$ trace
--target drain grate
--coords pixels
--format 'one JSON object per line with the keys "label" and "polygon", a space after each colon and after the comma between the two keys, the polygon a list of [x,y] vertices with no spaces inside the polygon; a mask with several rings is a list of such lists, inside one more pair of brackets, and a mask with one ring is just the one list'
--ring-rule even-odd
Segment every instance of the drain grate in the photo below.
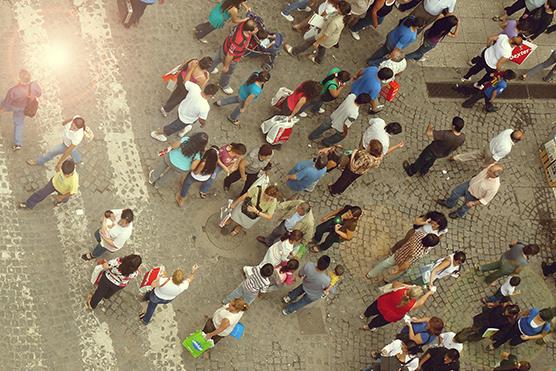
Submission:
{"label": "drain grate", "polygon": [[[556,90],[555,86],[548,84],[522,84],[511,84],[508,87],[498,99],[506,100],[511,99],[556,99]],[[458,90],[454,90],[455,84],[454,82],[429,82],[431,83],[426,83],[428,95],[432,98],[439,98],[462,99],[476,91],[471,84],[461,84]]]}

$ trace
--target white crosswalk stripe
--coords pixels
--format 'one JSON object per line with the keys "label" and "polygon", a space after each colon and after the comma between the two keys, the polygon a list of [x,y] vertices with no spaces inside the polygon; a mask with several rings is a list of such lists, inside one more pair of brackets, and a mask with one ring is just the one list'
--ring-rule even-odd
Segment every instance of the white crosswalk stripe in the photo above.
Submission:
{"label": "white crosswalk stripe", "polygon": [[[45,66],[43,59],[47,52],[49,39],[46,31],[43,26],[44,21],[41,13],[37,10],[40,6],[38,1],[22,1],[14,2],[13,8],[16,20],[22,35],[24,47],[24,57],[27,67],[41,83],[43,90],[43,97],[41,101],[41,106],[36,118],[40,124],[43,142],[42,149],[46,150],[51,146],[60,142],[61,138],[62,105],[59,88],[57,82]],[[108,326],[100,323],[92,313],[87,312],[84,305],[85,301],[84,291],[70,286],[70,301],[79,331],[79,336],[82,360],[86,368],[111,370],[116,368],[116,358]],[[57,221],[58,233],[64,252],[64,266],[69,278],[70,282],[81,282],[88,276],[83,274],[83,262],[79,259],[78,250],[79,243],[90,240],[86,230],[87,222],[85,215],[78,216],[74,210],[83,209],[83,200],[77,194],[68,204],[55,208],[54,213]],[[51,170],[48,175],[52,175]]]}

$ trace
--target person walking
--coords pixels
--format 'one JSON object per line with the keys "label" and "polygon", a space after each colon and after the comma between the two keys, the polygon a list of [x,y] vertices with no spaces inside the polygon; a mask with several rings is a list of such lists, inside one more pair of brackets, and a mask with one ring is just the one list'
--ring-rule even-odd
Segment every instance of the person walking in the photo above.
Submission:
{"label": "person walking", "polygon": [[183,85],[188,92],[186,98],[180,104],[178,108],[178,118],[169,124],[150,133],[152,138],[161,142],[167,142],[167,137],[175,133],[182,138],[192,129],[194,124],[198,122],[201,128],[205,127],[210,107],[208,100],[212,98],[218,91],[218,87],[213,84],[206,85],[203,90],[197,84],[187,80]]}
{"label": "person walking", "polygon": [[530,26],[528,30],[528,40],[534,40],[542,34],[546,32],[550,33],[549,27],[553,20],[554,14],[556,7],[556,0],[547,0],[542,6],[538,8],[531,12],[527,11],[521,16],[520,20],[525,20]]}
{"label": "person walking", "polygon": [[519,319],[506,331],[495,333],[492,338],[493,342],[491,345],[487,346],[487,350],[494,350],[509,341],[511,346],[514,347],[527,341],[541,339],[550,333],[551,326],[550,322],[556,315],[556,307],[540,309],[534,307],[527,311],[521,314]]}
{"label": "person walking", "polygon": [[441,258],[430,264],[420,267],[420,275],[409,282],[412,284],[422,286],[426,285],[429,286],[434,286],[434,282],[439,279],[443,279],[449,276],[459,278],[462,267],[466,260],[466,254],[462,251],[456,251],[456,252],[447,256],[448,257]]}
{"label": "person walking", "polygon": [[382,118],[369,118],[369,125],[363,134],[359,144],[359,149],[368,149],[370,141],[374,139],[379,141],[382,145],[382,155],[383,159],[387,155],[404,146],[404,141],[400,141],[397,145],[390,147],[390,137],[402,133],[402,128],[399,122],[391,122],[387,124]]}
{"label": "person walking", "polygon": [[191,137],[187,136],[183,136],[180,140],[173,143],[166,150],[167,153],[160,157],[154,169],[149,170],[148,181],[155,189],[158,189],[160,179],[170,170],[172,169],[180,174],[180,184],[183,184],[186,176],[190,170],[196,168],[203,154],[208,143],[208,135],[203,132],[199,132],[192,135]]}
{"label": "person walking", "polygon": [[379,104],[378,98],[383,84],[388,83],[394,75],[392,69],[384,67],[379,69],[375,65],[359,70],[353,78],[354,81],[351,87],[351,94],[358,96],[364,93],[368,94],[371,99],[371,107],[369,113],[374,114],[378,113],[384,106]]}
{"label": "person walking", "polygon": [[497,280],[502,277],[515,274],[519,274],[526,265],[528,264],[531,257],[539,253],[540,250],[538,245],[534,244],[526,244],[513,240],[509,246],[511,248],[503,254],[498,261],[493,262],[479,266],[478,269],[479,272],[487,272],[494,271],[485,278],[485,282],[488,284],[492,284]]}
{"label": "person walking", "polygon": [[79,176],[75,168],[75,164],[72,159],[67,159],[62,163],[61,168],[49,181],[45,186],[34,193],[24,202],[19,203],[18,207],[21,209],[32,209],[51,194],[56,193],[54,200],[54,206],[67,202],[72,195],[76,195],[79,187]]}
{"label": "person walking", "polygon": [[[470,97],[462,103],[462,107],[467,108],[472,108],[476,102],[483,98],[485,101],[485,112],[494,112],[498,110],[496,106],[491,102],[498,98],[507,87],[507,82],[516,78],[516,73],[512,70],[506,70],[501,72],[493,74],[492,79],[487,82],[482,90],[473,89]],[[456,90],[460,86],[456,85]]]}
{"label": "person walking", "polygon": [[202,43],[206,44],[209,42],[204,38],[212,32],[217,29],[223,28],[225,24],[229,21],[233,24],[237,25],[248,20],[250,18],[243,18],[239,16],[240,6],[249,12],[250,8],[246,2],[246,0],[223,0],[213,7],[210,12],[208,17],[208,21],[195,26],[194,31],[194,36]]}
{"label": "person walking", "polygon": [[[246,146],[241,143],[230,143],[219,148],[218,153],[217,166],[214,172],[207,182],[205,188],[208,192],[220,172],[224,171],[228,176],[237,170],[240,163],[243,159],[247,151]],[[200,194],[201,198],[206,197],[206,193],[204,194]]]}
{"label": "person walking", "polygon": [[280,13],[288,22],[293,22],[295,17],[291,16],[291,12],[298,10],[306,12],[312,12],[312,6],[316,5],[317,1],[315,0],[293,0],[285,6]]}
{"label": "person walking", "polygon": [[206,150],[196,167],[191,170],[186,177],[182,185],[181,189],[176,195],[176,201],[179,207],[183,208],[185,205],[185,198],[187,195],[191,186],[194,182],[201,183],[199,194],[200,198],[203,199],[207,197],[210,184],[209,181],[216,171],[219,153],[219,148],[216,146],[212,146]]}
{"label": "person walking", "polygon": [[114,295],[114,294],[128,285],[130,281],[138,275],[138,270],[143,261],[140,255],[132,254],[124,257],[101,262],[103,270],[97,288],[93,294],[89,294],[86,303],[87,307],[91,310],[94,310],[103,299],[108,299]]}
{"label": "person walking", "polygon": [[488,165],[499,162],[508,155],[509,155],[514,145],[522,140],[524,136],[523,130],[515,129],[506,129],[494,137],[485,148],[481,152],[480,150],[462,153],[451,157],[450,160],[465,162],[472,160],[480,159],[483,160],[484,165]]}
{"label": "person walking", "polygon": [[396,0],[375,0],[372,4],[368,9],[364,17],[360,18],[350,27],[350,31],[352,36],[355,40],[360,40],[359,32],[371,25],[374,30],[377,30],[379,25],[381,24],[387,15],[391,12],[394,7]]}
{"label": "person walking", "polygon": [[406,325],[401,330],[398,336],[404,340],[410,340],[421,346],[432,345],[435,343],[439,343],[439,337],[444,328],[444,323],[442,319],[438,317],[432,316],[433,317],[413,318],[406,320]]}
{"label": "person walking", "polygon": [[340,68],[335,67],[330,70],[325,78],[321,81],[322,89],[319,97],[310,102],[306,103],[301,110],[300,117],[306,117],[307,115],[306,111],[309,110],[313,113],[324,113],[325,111],[322,107],[324,103],[332,102],[338,98],[342,90],[346,87],[348,82],[351,80],[351,76],[349,72],[340,69]]}
{"label": "person walking", "polygon": [[528,371],[531,369],[531,365],[528,361],[522,360],[518,360],[517,356],[512,354],[508,352],[501,352],[500,356],[501,360],[499,365],[492,371]]}
{"label": "person walking", "polygon": [[286,177],[286,184],[289,189],[290,190],[295,193],[304,191],[309,192],[313,190],[319,181],[326,173],[326,166],[328,161],[326,157],[321,155],[318,158],[316,162],[309,160],[304,160],[297,163],[288,173]]}
{"label": "person walking", "polygon": [[521,10],[522,9],[526,8],[526,11],[531,12],[541,7],[545,4],[546,0],[517,0],[509,6],[505,7],[504,8],[505,13],[508,17]]}
{"label": "person walking", "polygon": [[261,267],[266,264],[271,264],[275,268],[287,263],[292,257],[292,253],[296,247],[300,244],[304,236],[302,232],[298,230],[293,230],[293,231],[284,233],[276,242],[269,247],[262,261],[256,266],[244,266],[243,269],[247,277],[251,272],[251,270],[257,267]]}
{"label": "person walking", "polygon": [[399,75],[406,70],[407,66],[407,61],[403,52],[399,50],[394,50],[385,57],[385,58],[378,66],[379,70],[383,68],[387,68],[391,69],[393,73],[393,77],[385,83],[389,83],[395,80]]}
{"label": "person walking", "polygon": [[232,104],[238,104],[232,112],[227,118],[233,125],[237,126],[240,124],[239,117],[251,103],[253,103],[262,92],[265,83],[269,81],[270,77],[270,73],[266,71],[259,72],[256,72],[251,75],[244,84],[239,87],[239,95],[217,100],[214,104],[219,107]]}
{"label": "person walking", "polygon": [[526,80],[527,78],[535,75],[539,73],[548,68],[552,67],[548,73],[541,79],[546,82],[547,82],[552,80],[556,69],[556,49],[551,52],[551,53],[547,59],[543,62],[536,65],[530,69],[526,71],[526,73],[521,76],[522,80]]}
{"label": "person walking", "polygon": [[185,87],[185,82],[189,81],[195,83],[202,89],[206,86],[210,78],[209,69],[213,62],[211,57],[204,57],[200,59],[191,59],[182,64],[176,71],[175,76],[176,83],[175,88],[166,102],[160,109],[161,114],[165,117],[188,96],[188,91]]}
{"label": "person walking", "polygon": [[367,64],[370,66],[374,66],[380,64],[388,54],[395,50],[399,50],[401,51],[416,41],[417,34],[417,30],[424,25],[422,19],[410,16],[401,20],[397,27],[388,33],[385,43],[367,59]]}
{"label": "person walking", "polygon": [[260,173],[266,170],[269,170],[271,166],[271,161],[274,154],[272,146],[266,143],[250,151],[248,155],[240,160],[237,170],[233,171],[225,178],[223,183],[224,191],[228,192],[232,184],[241,179],[244,183],[242,191],[240,192],[240,196],[246,193],[254,182],[256,181]]}
{"label": "person walking", "polygon": [[436,211],[430,211],[425,214],[419,216],[414,220],[412,228],[407,232],[404,238],[395,243],[390,250],[392,253],[394,252],[404,245],[415,232],[415,231],[419,231],[423,232],[427,234],[431,233],[435,234],[440,238],[448,232],[448,227],[447,229],[448,222],[445,215],[443,213]]}
{"label": "person walking", "polygon": [[[133,10],[130,18],[128,22],[123,24],[126,28],[130,28],[132,25],[136,27],[139,23],[140,19],[143,16],[147,6],[155,4],[157,0],[130,0],[131,5]],[[164,4],[164,0],[158,0],[160,5]]]}
{"label": "person walking", "polygon": [[319,97],[322,88],[319,82],[312,80],[306,80],[299,85],[291,94],[277,103],[275,107],[280,110],[279,115],[288,116],[289,121],[290,120],[299,113],[299,114],[303,113],[302,108],[307,104],[312,102]]}
{"label": "person walking", "polygon": [[246,274],[246,279],[240,283],[240,285],[230,293],[227,296],[222,303],[227,304],[238,298],[243,299],[247,304],[251,305],[258,296],[261,291],[265,290],[269,287],[274,284],[277,279],[272,277],[275,275],[274,265],[267,263],[261,266],[249,267],[244,267],[244,271]]}
{"label": "person walking", "polygon": [[353,150],[348,165],[343,170],[339,178],[332,184],[327,186],[331,195],[334,196],[341,194],[357,179],[371,170],[378,167],[382,160],[382,153],[383,151],[381,143],[377,140],[371,140],[369,144],[368,150],[358,149]]}
{"label": "person walking", "polygon": [[[460,343],[469,342],[477,342],[483,340],[483,334],[489,329],[495,329],[499,332],[504,332],[511,328],[518,319],[520,314],[520,309],[518,305],[515,305],[510,302],[505,302],[483,307],[481,312],[473,317],[473,325],[470,327],[464,328],[457,333],[455,337],[455,340]],[[489,340],[492,341],[492,336]]]}
{"label": "person walking", "polygon": [[338,46],[341,34],[346,24],[349,22],[351,9],[351,5],[346,1],[341,0],[338,5],[338,12],[332,15],[326,19],[320,31],[316,36],[308,38],[298,45],[294,47],[287,43],[284,44],[284,50],[290,55],[295,56],[307,50],[312,46],[316,49],[316,55],[310,55],[309,58],[313,63],[321,64],[327,49]]}
{"label": "person walking", "polygon": [[439,244],[440,240],[437,234],[431,233],[427,234],[421,231],[415,231],[415,233],[408,239],[406,243],[392,254],[379,262],[367,273],[366,277],[372,280],[374,280],[385,271],[388,270],[385,281],[390,282],[395,280],[400,277],[417,261],[429,253],[432,248]]}
{"label": "person walking", "polygon": [[461,117],[455,116],[452,120],[452,126],[451,130],[434,130],[433,125],[429,124],[426,130],[426,136],[433,140],[420,154],[414,163],[410,164],[407,160],[403,162],[403,167],[406,173],[410,177],[418,173],[422,176],[426,175],[437,159],[447,157],[465,143],[465,135],[462,131],[464,126],[464,121]]}
{"label": "person walking", "polygon": [[422,19],[422,26],[420,26],[420,31],[424,30],[425,28],[436,20],[443,17],[449,16],[454,13],[456,2],[456,0],[424,0],[418,4],[416,8],[410,13],[409,17],[413,17],[417,18]]}
{"label": "person walking", "polygon": [[0,113],[5,112],[12,112],[12,119],[14,127],[14,144],[11,150],[16,151],[21,150],[23,143],[23,132],[24,128],[25,112],[28,105],[42,95],[42,90],[37,81],[32,81],[30,72],[22,68],[19,72],[19,82],[8,90],[4,98],[0,104]]}
{"label": "person walking", "polygon": [[325,291],[330,286],[330,277],[327,272],[331,260],[329,256],[323,255],[318,259],[317,263],[310,262],[304,265],[298,274],[302,281],[302,283],[289,292],[287,296],[283,297],[283,302],[288,305],[281,311],[285,315],[289,315],[296,312],[311,303],[319,299],[321,299]]}
{"label": "person walking", "polygon": [[415,310],[423,306],[433,293],[432,289],[424,293],[422,288],[417,286],[408,286],[398,282],[392,282],[392,291],[385,293],[381,295],[367,307],[363,314],[359,316],[361,320],[366,320],[373,317],[368,323],[360,328],[362,330],[369,330],[373,332],[379,328],[402,320],[410,311]]}
{"label": "person walking", "polygon": [[410,341],[403,342],[397,338],[389,344],[382,348],[381,352],[372,352],[371,355],[374,361],[370,366],[362,370],[365,371],[397,371],[401,370],[408,371],[413,371],[417,370],[419,359],[418,354],[422,351],[414,342]]}
{"label": "person walking", "polygon": [[215,345],[225,337],[229,336],[242,317],[245,312],[249,309],[249,305],[241,298],[237,298],[217,309],[211,318],[207,320],[202,331],[206,334],[205,339],[212,339]]}
{"label": "person walking", "polygon": [[482,301],[485,303],[496,303],[508,301],[511,301],[511,297],[520,294],[520,290],[516,290],[517,286],[521,283],[521,278],[518,276],[508,276],[503,282],[494,294],[495,295],[488,296]]}
{"label": "person walking", "polygon": [[190,284],[195,277],[195,274],[199,267],[197,264],[194,264],[189,275],[186,277],[184,272],[180,269],[175,270],[171,276],[172,277],[159,277],[151,285],[154,289],[146,293],[143,298],[148,304],[145,312],[143,312],[139,315],[139,319],[146,325],[149,323],[159,304],[167,304],[173,301],[179,294],[188,289]]}
{"label": "person walking", "polygon": [[459,26],[459,19],[454,15],[449,15],[440,18],[435,21],[430,28],[425,31],[423,35],[423,40],[421,45],[417,50],[405,55],[405,60],[413,60],[421,62],[426,61],[425,55],[436,47],[446,36],[454,38],[457,37]]}
{"label": "person walking", "polygon": [[250,229],[258,220],[262,218],[267,220],[271,220],[277,205],[278,188],[272,184],[265,186],[253,186],[245,193],[234,201],[231,205],[232,210],[231,217],[228,222],[225,231],[229,231],[230,236],[236,236],[244,229]]}
{"label": "person walking", "polygon": [[25,162],[29,165],[33,166],[38,165],[43,165],[57,155],[62,155],[57,162],[55,168],[56,171],[60,171],[62,163],[71,156],[75,164],[81,163],[81,157],[77,150],[77,146],[82,142],[85,130],[85,120],[79,116],[74,116],[73,118],[65,120],[62,124],[64,129],[63,138],[61,143],[51,148],[46,154],[39,156],[37,160],[29,159]]}
{"label": "person walking", "polygon": [[309,134],[308,139],[312,141],[316,141],[326,132],[331,129],[334,129],[334,133],[322,139],[320,143],[325,147],[329,147],[340,142],[348,135],[349,129],[357,119],[359,116],[359,110],[361,106],[369,104],[371,102],[371,98],[368,94],[364,93],[357,96],[354,94],[349,94],[330,116],[321,125],[316,128]]}
{"label": "person walking", "polygon": [[113,209],[105,211],[101,227],[95,231],[94,236],[97,242],[96,246],[91,252],[83,254],[81,258],[86,261],[101,257],[107,252],[114,253],[123,248],[129,237],[130,239],[133,229],[134,212],[130,209]]}
{"label": "person walking", "polygon": [[[311,10],[306,17],[305,17],[300,21],[292,25],[292,29],[296,31],[301,32],[304,34],[311,28],[309,22],[313,16],[313,15],[317,14],[326,20],[330,16],[338,12],[339,4],[341,0],[325,0],[319,5],[316,11]],[[353,14],[353,5],[352,10],[351,14]]]}
{"label": "person walking", "polygon": [[445,199],[440,199],[435,202],[440,205],[450,209],[454,208],[459,198],[464,198],[464,203],[456,210],[449,213],[449,217],[453,219],[462,218],[470,209],[480,205],[486,206],[495,196],[500,186],[500,176],[503,170],[502,166],[498,164],[492,164],[487,167],[470,180],[459,185],[454,188],[449,198]]}
{"label": "person walking", "polygon": [[[361,208],[357,206],[345,205],[344,207],[330,212],[325,215],[320,219],[320,223],[317,227],[315,233],[310,242],[312,252],[320,252],[325,251],[335,243],[339,243],[342,241],[351,240],[359,219],[362,214]],[[325,233],[327,236],[323,242],[321,242]]]}
{"label": "person walking", "polygon": [[278,219],[282,221],[273,229],[269,235],[265,236],[259,235],[256,240],[268,247],[272,246],[279,239],[284,235],[292,232],[296,230],[303,234],[302,242],[306,244],[314,233],[315,229],[315,225],[314,216],[309,203],[302,200],[292,200],[282,202],[277,206],[276,211],[282,214]]}
{"label": "person walking", "polygon": [[229,86],[230,79],[237,65],[246,53],[253,37],[255,36],[258,30],[255,20],[249,19],[236,25],[231,34],[227,36],[222,47],[218,49],[217,53],[213,58],[213,63],[209,70],[213,74],[217,74],[219,70],[218,70],[217,66],[222,63],[222,73],[218,84],[225,94],[230,95],[235,91]]}

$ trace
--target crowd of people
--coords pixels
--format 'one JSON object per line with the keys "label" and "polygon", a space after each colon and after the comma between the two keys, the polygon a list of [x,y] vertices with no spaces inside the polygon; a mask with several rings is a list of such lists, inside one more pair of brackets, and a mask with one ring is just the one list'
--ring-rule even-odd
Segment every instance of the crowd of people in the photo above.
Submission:
{"label": "crowd of people", "polygon": [[[387,123],[377,116],[386,108],[379,101],[382,89],[410,65],[407,61],[420,61],[446,37],[457,37],[460,25],[455,0],[414,0],[410,1],[370,0],[297,0],[285,5],[280,14],[304,37],[302,41],[283,42],[283,34],[269,31],[245,0],[224,0],[212,5],[207,21],[194,26],[194,36],[200,43],[208,43],[205,37],[213,32],[223,35],[212,56],[193,56],[163,76],[173,91],[159,112],[166,119],[177,106],[177,117],[151,133],[153,140],[168,142],[148,176],[148,183],[158,189],[170,171],[180,174],[175,199],[178,207],[186,207],[191,187],[198,182],[200,199],[205,199],[223,172],[222,188],[229,194],[232,185],[240,180],[243,185],[220,222],[222,233],[233,237],[250,230],[258,221],[269,222],[268,235],[255,238],[268,249],[258,265],[242,267],[246,278],[222,300],[222,305],[204,325],[203,331],[215,344],[231,333],[243,315],[261,294],[288,287],[282,314],[290,315],[336,291],[346,269],[341,264],[331,267],[331,258],[324,254],[303,263],[311,254],[320,254],[353,238],[365,210],[351,203],[318,217],[303,194],[312,191],[328,172],[338,172],[337,180],[327,186],[330,196],[341,196],[360,177],[380,166],[385,157],[404,147],[404,141],[392,146],[389,140],[403,131],[400,122]],[[451,161],[480,161],[476,175],[436,201],[440,207],[453,210],[446,215],[440,209],[428,211],[417,217],[408,232],[366,273],[371,285],[381,284],[379,296],[361,313],[362,330],[373,331],[402,320],[404,324],[394,341],[372,355],[373,363],[367,370],[458,370],[464,343],[489,338],[487,349],[493,351],[508,341],[513,346],[532,340],[542,341],[552,335],[556,308],[520,308],[512,299],[519,294],[520,272],[539,251],[539,245],[514,241],[498,261],[477,266],[477,273],[489,272],[484,283],[499,288],[482,300],[482,312],[473,318],[473,326],[449,332],[441,318],[434,316],[420,318],[409,315],[418,308],[427,313],[427,300],[437,293],[439,281],[458,277],[473,249],[457,250],[424,266],[421,261],[440,245],[448,232],[449,219],[464,218],[468,212],[495,200],[504,169],[512,164],[504,160],[525,134],[521,128],[509,128],[494,136],[483,148],[466,153],[459,151],[466,140],[464,119],[454,115],[450,128],[436,129],[437,123],[426,126],[425,134],[431,141],[413,162],[403,161],[403,169],[408,176],[426,176],[438,158],[447,158]],[[373,52],[360,70],[352,72],[333,66],[325,76],[303,81],[292,91],[276,100],[272,117],[282,116],[286,121],[329,112],[307,138],[319,146],[313,157],[297,161],[278,187],[270,181],[275,149],[269,142],[252,148],[237,142],[214,145],[207,126],[211,110],[235,104],[227,118],[238,129],[247,109],[258,102],[272,74],[273,65],[279,60],[314,49],[308,60],[323,65],[327,49],[340,48],[337,56],[350,52],[338,43],[345,27],[356,41],[365,37],[364,28],[383,29],[383,19],[399,14],[399,24],[386,33],[385,43]],[[462,105],[468,108],[484,97],[486,112],[496,111],[493,102],[518,74],[505,68],[514,47],[555,29],[550,25],[556,0],[519,0],[505,8],[505,14],[493,18],[501,23],[501,32],[489,38],[488,45],[470,61],[471,67],[454,88],[470,96]],[[93,310],[136,277],[143,260],[136,253],[116,258],[133,232],[134,212],[130,209],[110,209],[103,214],[101,224],[94,235],[97,245],[80,257],[86,261],[95,261],[100,273],[85,305]],[[58,156],[55,174],[47,184],[18,205],[22,209],[31,209],[54,192],[55,206],[78,194],[80,156],[77,148],[92,134],[81,115],[63,121],[63,141],[43,155],[27,161],[28,166],[39,166]],[[148,305],[138,318],[146,325],[151,321],[158,304],[167,304],[189,287],[199,268],[195,264],[188,276],[180,269],[159,275],[142,298]],[[41,95],[40,87],[27,70],[20,71],[20,83],[9,90],[0,108],[14,113],[14,151],[21,150],[24,116],[32,116],[27,107]],[[247,55],[265,56],[264,68],[250,73],[234,94],[231,77]],[[347,149],[338,144],[353,132],[349,128],[363,116],[361,110],[371,116],[357,147]],[[529,363],[503,351],[499,370],[529,370]],[[544,80],[550,80],[556,67],[555,54],[520,76],[524,80],[554,65]],[[132,0],[135,13],[129,25],[137,25],[147,6],[155,0]],[[483,76],[472,86],[462,84],[481,72]],[[543,272],[554,272],[554,265],[543,264]],[[508,18],[525,7],[519,19]],[[219,32],[228,24],[232,32]],[[217,97],[221,91],[229,97]]]}

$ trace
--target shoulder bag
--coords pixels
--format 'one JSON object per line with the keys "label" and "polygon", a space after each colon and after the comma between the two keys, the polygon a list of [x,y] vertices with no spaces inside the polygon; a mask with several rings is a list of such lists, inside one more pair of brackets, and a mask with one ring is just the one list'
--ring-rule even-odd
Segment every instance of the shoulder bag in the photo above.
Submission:
{"label": "shoulder bag", "polygon": [[36,97],[28,98],[31,94],[31,87],[32,83],[33,82],[29,83],[28,92],[27,102],[24,111],[24,115],[28,117],[33,117],[36,115],[38,108],[38,101]]}
{"label": "shoulder bag", "polygon": [[[241,209],[242,213],[244,214],[251,219],[255,219],[259,217],[256,213],[248,211],[248,206],[254,206],[252,205],[251,204],[251,198],[247,197],[242,204]],[[262,193],[262,187],[258,185],[258,191],[256,205],[254,205],[257,209],[257,210],[261,211],[260,206],[260,201]]]}

